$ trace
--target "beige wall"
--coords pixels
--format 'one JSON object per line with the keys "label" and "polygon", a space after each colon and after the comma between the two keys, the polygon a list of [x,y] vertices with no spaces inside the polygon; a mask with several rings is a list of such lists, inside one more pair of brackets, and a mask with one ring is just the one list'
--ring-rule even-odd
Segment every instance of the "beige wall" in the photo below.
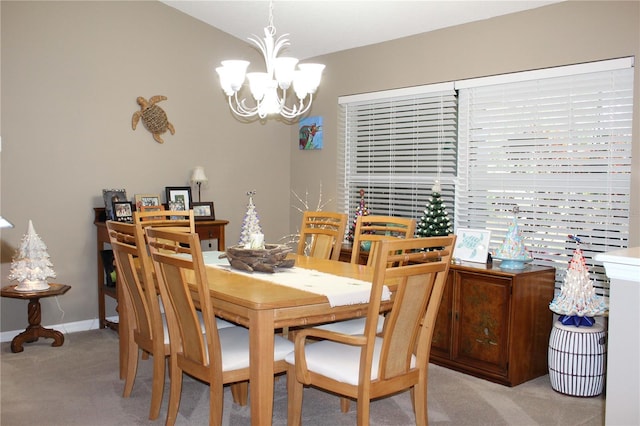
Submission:
{"label": "beige wall", "polygon": [[[214,201],[217,217],[229,220],[227,244],[237,243],[247,203],[246,190],[256,189],[255,204],[268,241],[272,241],[289,232],[290,144],[297,144],[288,127],[278,122],[243,124],[232,118],[214,72],[216,63],[244,52],[256,61],[258,52],[242,42],[158,2],[141,1],[119,2],[1,2],[2,104],[1,213],[17,226],[1,232],[2,253],[1,284],[7,286],[10,261],[31,219],[47,246],[58,277],[54,281],[72,285],[72,289],[59,300],[64,316],[53,299],[42,300],[44,325],[97,318],[96,247],[93,207],[104,205],[101,196],[102,188],[125,188],[130,199],[137,193],[163,193],[165,186],[186,186],[193,166],[203,165],[210,182],[201,192],[204,201]],[[132,114],[138,109],[136,96],[166,95],[169,99],[160,104],[177,130],[175,135],[164,134],[165,144],[157,144],[141,123],[134,132],[131,127]],[[1,302],[1,330],[17,330],[26,326],[27,302],[3,298]],[[111,303],[108,315],[116,314]]]}
{"label": "beige wall", "polygon": [[[43,300],[43,321],[46,325],[97,318],[95,239],[92,208],[101,205],[101,188],[125,188],[130,198],[136,193],[161,193],[165,187],[186,185],[193,165],[203,165],[211,182],[203,192],[203,200],[215,200],[217,216],[231,221],[226,234],[229,245],[237,241],[246,206],[246,190],[257,189],[256,206],[269,241],[299,228],[300,216],[294,206],[300,206],[289,190],[307,198],[311,209],[316,207],[321,182],[326,211],[335,207],[336,175],[337,97],[343,95],[640,54],[640,2],[566,2],[529,11],[321,57],[327,68],[311,114],[324,116],[324,150],[298,151],[296,126],[286,126],[278,122],[243,124],[231,118],[212,70],[219,61],[243,53],[256,61],[255,51],[241,42],[157,2],[0,2],[2,25],[2,90],[1,214],[16,223],[16,228],[2,231],[1,283],[6,286],[10,261],[30,218],[47,245],[60,282],[71,284],[74,288],[59,300],[64,317],[53,300]],[[164,145],[158,145],[141,125],[133,132],[130,126],[131,115],[137,110],[136,96],[166,95],[169,99],[161,104],[176,128],[176,136],[166,135]],[[16,330],[25,327],[26,302],[1,299],[1,331]],[[639,222],[640,156],[635,154],[632,199],[632,245],[640,245]],[[640,76],[636,67],[635,98],[639,99]],[[640,138],[634,132],[634,154],[640,151]],[[635,108],[634,129],[638,129],[640,108]]]}
{"label": "beige wall", "polygon": [[[319,180],[323,183],[323,198],[336,200],[336,182],[337,100],[339,96],[534,69],[628,56],[640,57],[640,2],[636,1],[569,1],[524,12],[432,32],[367,47],[354,49],[321,57],[317,60],[326,64],[326,69],[312,113],[324,117],[324,147],[322,151],[299,151],[296,145],[291,145],[291,176],[292,190],[303,194],[306,189],[317,198]],[[640,64],[635,65],[635,98],[633,150],[631,245],[640,245],[640,134],[639,130],[640,104]],[[299,215],[291,214],[291,225],[294,230],[299,221]],[[334,201],[326,209],[336,208]]]}

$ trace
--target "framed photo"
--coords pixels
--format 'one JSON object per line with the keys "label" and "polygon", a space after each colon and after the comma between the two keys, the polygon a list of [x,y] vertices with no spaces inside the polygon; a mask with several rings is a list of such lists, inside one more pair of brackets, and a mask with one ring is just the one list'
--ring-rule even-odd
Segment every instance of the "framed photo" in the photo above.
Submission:
{"label": "framed photo", "polygon": [[187,186],[188,187],[165,187],[166,191],[166,196],[168,208],[170,210],[181,211],[185,211],[191,209],[191,187]]}
{"label": "framed photo", "polygon": [[457,237],[456,244],[454,248],[453,258],[457,260],[482,263],[487,263],[487,257],[490,241],[491,231],[486,230],[464,229],[462,228],[455,231]]}
{"label": "framed photo", "polygon": [[105,212],[106,220],[115,220],[114,212],[113,207],[114,202],[128,201],[125,189],[102,189],[103,197],[105,204]]}
{"label": "framed photo", "polygon": [[117,201],[113,203],[114,215],[114,220],[121,222],[132,222],[133,216],[133,210],[132,203],[127,201]]}
{"label": "framed photo", "polygon": [[159,194],[135,194],[135,205],[137,210],[141,210],[141,207],[152,206],[157,206],[161,205],[161,200]]}
{"label": "framed photo", "polygon": [[212,202],[193,202],[192,206],[194,213],[194,220],[215,220],[214,203]]}

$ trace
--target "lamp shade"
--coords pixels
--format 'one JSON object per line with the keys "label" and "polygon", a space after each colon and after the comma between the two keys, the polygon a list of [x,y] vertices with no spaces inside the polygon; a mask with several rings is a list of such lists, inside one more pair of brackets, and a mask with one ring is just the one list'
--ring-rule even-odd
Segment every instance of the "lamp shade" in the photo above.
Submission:
{"label": "lamp shade", "polygon": [[208,179],[205,174],[204,169],[202,166],[196,166],[193,171],[192,174],[190,181],[192,183],[201,183],[208,182]]}
{"label": "lamp shade", "polygon": [[0,228],[12,228],[13,226],[13,224],[5,219],[1,216],[0,217]]}

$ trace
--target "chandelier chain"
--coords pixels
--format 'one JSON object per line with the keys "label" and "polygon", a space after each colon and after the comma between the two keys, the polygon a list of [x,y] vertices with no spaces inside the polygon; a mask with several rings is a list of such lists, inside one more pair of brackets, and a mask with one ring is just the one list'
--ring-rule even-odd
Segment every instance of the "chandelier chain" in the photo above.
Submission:
{"label": "chandelier chain", "polygon": [[272,36],[276,34],[276,30],[274,25],[273,10],[273,2],[274,1],[270,0],[269,5],[269,17],[268,24],[267,28]]}

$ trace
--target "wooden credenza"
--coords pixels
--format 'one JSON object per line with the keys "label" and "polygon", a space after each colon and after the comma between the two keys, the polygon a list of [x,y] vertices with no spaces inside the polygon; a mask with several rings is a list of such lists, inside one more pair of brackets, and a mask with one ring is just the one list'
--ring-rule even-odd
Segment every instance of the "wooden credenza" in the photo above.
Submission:
{"label": "wooden credenza", "polygon": [[554,295],[555,269],[550,267],[528,266],[522,271],[503,271],[497,266],[467,263],[451,265],[446,287],[434,331],[430,360],[437,364],[508,386],[514,386],[548,373],[547,357],[549,338],[553,321],[553,314],[548,307]]}
{"label": "wooden credenza", "polygon": [[[549,340],[554,316],[548,307],[554,296],[555,268],[529,265],[521,271],[501,270],[497,261],[492,265],[475,263],[451,264],[447,282],[434,330],[430,362],[508,386],[514,386],[548,373],[547,357]],[[351,249],[345,245],[341,259],[350,259]]]}
{"label": "wooden credenza", "polygon": [[[117,300],[117,293],[115,287],[110,287],[105,284],[105,273],[101,252],[110,243],[105,221],[105,208],[94,208],[94,225],[96,226],[97,238],[97,274],[99,317],[99,328],[105,328],[118,329],[118,323],[106,319],[105,304],[105,297],[110,297]],[[195,222],[195,227],[201,241],[215,239],[217,240],[217,251],[225,251],[225,227],[229,222],[226,220],[200,220]]]}

